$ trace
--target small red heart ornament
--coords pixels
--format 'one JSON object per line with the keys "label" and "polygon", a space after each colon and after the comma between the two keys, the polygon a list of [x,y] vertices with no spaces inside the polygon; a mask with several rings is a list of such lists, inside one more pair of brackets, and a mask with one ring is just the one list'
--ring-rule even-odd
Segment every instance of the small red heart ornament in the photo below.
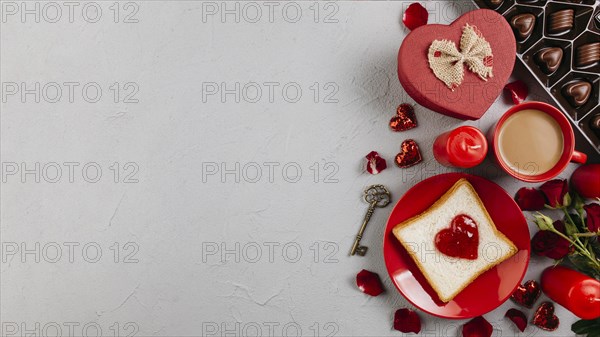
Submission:
{"label": "small red heart ornament", "polygon": [[396,132],[409,130],[417,126],[417,122],[415,113],[413,107],[409,104],[404,103],[399,105],[397,109],[397,114],[393,117],[391,119],[389,123],[391,129]]}
{"label": "small red heart ornament", "polygon": [[395,163],[401,168],[405,168],[410,167],[417,164],[422,161],[422,157],[418,145],[413,139],[409,139],[404,141],[401,145],[401,152],[396,155],[395,159]]}
{"label": "small red heart ornament", "polygon": [[[504,17],[494,11],[486,9],[480,9],[465,13],[450,25],[430,24],[424,25],[413,30],[404,39],[398,54],[398,73],[400,82],[407,93],[418,103],[434,111],[456,118],[474,120],[480,119],[501,93],[513,69],[516,52],[516,43],[512,29]],[[466,24],[476,27],[483,37],[490,45],[493,55],[492,77],[484,81],[476,74],[464,66],[464,80],[452,90],[436,77],[429,66],[428,55],[429,48],[434,40],[448,40],[454,42],[458,49],[463,30]]]}
{"label": "small red heart ornament", "polygon": [[541,289],[539,283],[534,280],[530,280],[521,285],[519,285],[511,297],[513,301],[527,308],[532,308],[535,302],[539,297],[541,293]]}
{"label": "small red heart ornament", "polygon": [[449,227],[438,232],[435,238],[435,244],[438,250],[444,254],[451,257],[455,257],[473,260],[477,259],[478,255],[479,236],[476,222],[470,217],[464,214],[459,214],[453,218]]}
{"label": "small red heart ornament", "polygon": [[521,332],[525,332],[524,331],[527,326],[527,318],[525,314],[521,311],[517,309],[511,308],[513,309],[509,309],[505,314],[505,317],[509,318],[516,326]]}
{"label": "small red heart ornament", "polygon": [[554,313],[554,305],[550,302],[543,302],[540,306],[536,311],[533,320],[533,324],[544,330],[553,331],[557,329],[559,325],[559,321],[558,317]]}

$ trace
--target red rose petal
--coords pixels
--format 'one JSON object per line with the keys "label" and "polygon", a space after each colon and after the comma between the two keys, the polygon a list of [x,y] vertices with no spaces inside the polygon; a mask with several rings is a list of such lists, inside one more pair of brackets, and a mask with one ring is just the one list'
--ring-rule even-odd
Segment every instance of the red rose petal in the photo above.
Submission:
{"label": "red rose petal", "polygon": [[373,296],[377,296],[384,291],[383,285],[378,275],[378,274],[372,272],[364,269],[356,275],[356,282],[359,289],[363,292],[369,295]]}
{"label": "red rose petal", "polygon": [[401,152],[396,155],[395,160],[396,164],[401,168],[406,168],[417,164],[422,161],[422,157],[418,145],[413,139],[409,139],[404,141],[401,145]]}
{"label": "red rose petal", "polygon": [[371,174],[377,174],[387,168],[387,164],[385,159],[379,156],[379,154],[375,151],[371,152],[365,156],[366,160],[366,170]]}
{"label": "red rose petal", "polygon": [[399,131],[403,131],[411,129],[417,126],[417,122],[415,113],[414,109],[411,105],[407,104],[401,104],[397,109],[397,115],[390,120],[389,124],[392,130],[397,132]]}
{"label": "red rose petal", "polygon": [[517,327],[521,332],[523,332],[527,326],[527,318],[525,314],[521,311],[517,309],[510,309],[505,313],[505,317],[509,318]]}
{"label": "red rose petal", "polygon": [[406,27],[411,30],[423,25],[427,24],[428,18],[428,13],[426,9],[422,5],[418,3],[410,4],[403,14],[403,22]]}
{"label": "red rose petal", "polygon": [[512,295],[511,298],[514,302],[528,308],[532,308],[535,302],[541,294],[541,289],[539,283],[534,280],[528,280],[523,285],[519,285]]}
{"label": "red rose petal", "polygon": [[588,205],[583,206],[586,213],[586,224],[589,231],[593,233],[600,231],[600,205],[593,203]]}
{"label": "red rose petal", "polygon": [[421,331],[421,322],[419,317],[415,311],[405,308],[403,309],[399,309],[395,312],[393,325],[394,329],[404,333],[413,332],[417,334]]}
{"label": "red rose petal", "polygon": [[526,84],[522,81],[518,80],[517,81],[506,84],[504,88],[511,96],[512,99],[514,104],[518,104],[523,102],[528,95],[528,88]]}
{"label": "red rose petal", "polygon": [[546,182],[540,186],[540,190],[545,194],[547,201],[548,205],[552,207],[558,207],[562,205],[564,197],[568,191],[568,185],[567,180],[554,179]]}
{"label": "red rose petal", "polygon": [[463,325],[462,332],[463,337],[489,337],[492,335],[493,329],[492,325],[486,320],[481,316],[479,316],[474,318],[465,324]]}
{"label": "red rose petal", "polygon": [[559,321],[558,317],[554,313],[554,305],[550,302],[543,302],[540,306],[536,311],[532,323],[542,329],[548,331],[553,331],[557,329],[559,325]]}
{"label": "red rose petal", "polygon": [[527,188],[523,187],[516,192],[515,200],[521,209],[521,210],[534,211],[543,209],[546,201],[544,194],[540,191],[536,189],[532,188]]}

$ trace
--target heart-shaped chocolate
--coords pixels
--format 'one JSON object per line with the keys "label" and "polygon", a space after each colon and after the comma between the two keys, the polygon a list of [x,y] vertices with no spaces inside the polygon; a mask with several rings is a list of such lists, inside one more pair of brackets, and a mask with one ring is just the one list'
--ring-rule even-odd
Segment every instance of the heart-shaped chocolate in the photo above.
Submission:
{"label": "heart-shaped chocolate", "polygon": [[511,299],[518,304],[531,309],[536,301],[539,297],[541,293],[541,289],[538,282],[534,280],[528,280],[523,285],[519,285],[513,294],[512,293]]}
{"label": "heart-shaped chocolate", "polygon": [[447,256],[475,260],[478,256],[478,252],[479,238],[477,224],[470,216],[463,214],[459,214],[453,218],[449,227],[438,232],[435,237],[435,245],[438,250]]}
{"label": "heart-shaped chocolate", "polygon": [[404,103],[399,105],[397,109],[397,116],[392,117],[389,123],[391,129],[396,132],[408,130],[413,128],[417,126],[416,116],[413,107],[409,104]]}
{"label": "heart-shaped chocolate", "polygon": [[563,50],[558,47],[550,47],[542,50],[535,54],[535,61],[544,73],[550,74],[556,71],[559,67],[561,63],[563,56]]}
{"label": "heart-shaped chocolate", "polygon": [[536,18],[533,14],[529,13],[522,13],[512,16],[509,22],[516,36],[520,40],[525,40],[531,35],[533,31],[535,26]]}
{"label": "heart-shaped chocolate", "polygon": [[494,9],[498,8],[503,2],[505,0],[486,0],[487,3]]}
{"label": "heart-shaped chocolate", "polygon": [[[511,73],[515,62],[516,50],[516,43],[512,29],[504,17],[492,10],[486,9],[480,9],[465,13],[450,25],[430,24],[424,25],[413,30],[404,38],[398,54],[398,71],[399,79],[405,91],[419,104],[437,112],[457,118],[475,120],[481,118],[500,94]],[[429,67],[428,54],[429,48],[434,40],[448,40],[454,42],[458,49],[465,24],[476,26],[482,37],[489,42],[493,56],[492,76],[484,80],[465,66],[463,82],[451,91],[445,83],[438,79]]]}
{"label": "heart-shaped chocolate", "polygon": [[409,139],[404,141],[401,145],[401,152],[396,155],[395,160],[396,164],[401,168],[406,168],[414,165],[422,161],[422,157],[418,145],[413,139]]}
{"label": "heart-shaped chocolate", "polygon": [[581,80],[576,81],[566,85],[563,90],[563,94],[567,99],[572,106],[577,107],[584,105],[588,100],[592,90],[592,86],[589,82]]}
{"label": "heart-shaped chocolate", "polygon": [[533,320],[533,324],[544,330],[549,331],[553,331],[557,329],[559,325],[559,319],[554,313],[554,305],[550,302],[543,302],[540,306],[535,312]]}

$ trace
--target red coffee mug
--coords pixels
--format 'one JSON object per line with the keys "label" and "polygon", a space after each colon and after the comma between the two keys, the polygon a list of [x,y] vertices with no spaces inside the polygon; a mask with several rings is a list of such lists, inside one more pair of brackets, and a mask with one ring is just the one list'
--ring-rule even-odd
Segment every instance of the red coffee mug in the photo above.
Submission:
{"label": "red coffee mug", "polygon": [[[490,129],[489,137],[494,156],[496,161],[503,170],[510,175],[520,180],[533,183],[547,181],[559,175],[567,166],[569,162],[572,162],[584,164],[587,160],[587,155],[583,153],[574,150],[575,144],[575,139],[573,130],[568,120],[558,109],[551,105],[541,102],[531,101],[516,105],[509,109],[498,121],[495,126]],[[530,175],[522,174],[510,167],[503,159],[500,153],[498,142],[499,133],[505,121],[515,113],[526,109],[530,109],[542,111],[552,117],[558,124],[561,130],[563,137],[563,152],[557,163],[548,171],[535,175]]]}

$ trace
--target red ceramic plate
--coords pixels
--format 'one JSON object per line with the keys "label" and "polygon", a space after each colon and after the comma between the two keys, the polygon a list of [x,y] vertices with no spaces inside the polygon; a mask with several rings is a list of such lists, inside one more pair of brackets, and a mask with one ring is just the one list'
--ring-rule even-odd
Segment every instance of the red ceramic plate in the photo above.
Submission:
{"label": "red ceramic plate", "polygon": [[[481,177],[460,173],[448,173],[429,178],[415,185],[396,204],[388,220],[384,236],[383,249],[387,269],[392,281],[404,297],[414,305],[427,313],[440,317],[458,319],[470,318],[484,314],[496,308],[509,298],[524,277],[529,262],[530,250],[530,238],[527,222],[518,206],[510,196],[498,185]],[[392,230],[395,225],[426,210],[448,190],[459,178],[466,178],[474,187],[498,229],[503,233],[520,249],[514,256],[482,274],[448,303],[441,302],[408,253],[393,235]]]}

